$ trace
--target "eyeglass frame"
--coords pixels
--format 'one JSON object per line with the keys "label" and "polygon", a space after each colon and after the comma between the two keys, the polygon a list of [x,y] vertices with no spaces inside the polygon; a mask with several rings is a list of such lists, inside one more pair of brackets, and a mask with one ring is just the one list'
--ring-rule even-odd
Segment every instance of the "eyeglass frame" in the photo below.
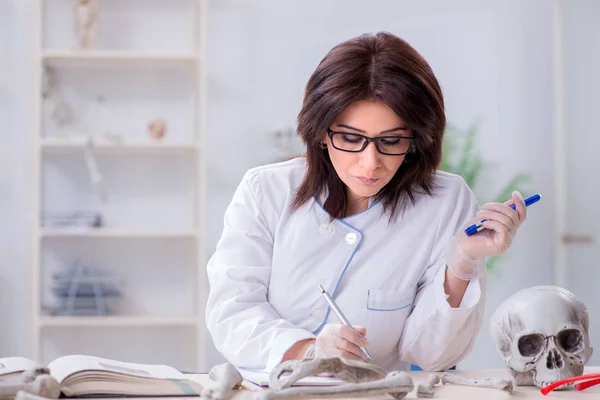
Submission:
{"label": "eyeglass frame", "polygon": [[[357,153],[364,151],[370,142],[373,142],[378,153],[388,156],[402,156],[407,154],[411,151],[414,138],[414,136],[406,137],[408,136],[400,136],[396,135],[388,136],[381,136],[373,138],[367,136],[352,132],[344,132],[334,131],[327,127],[327,132],[333,147],[338,150],[346,152]],[[398,154],[391,154],[382,152],[379,147],[379,140],[384,139],[388,139],[391,138],[396,138],[407,139],[410,141],[408,150],[406,152]],[[365,140],[361,149],[357,150],[351,150],[343,149],[336,147],[333,141],[333,134],[342,134],[359,136]]]}

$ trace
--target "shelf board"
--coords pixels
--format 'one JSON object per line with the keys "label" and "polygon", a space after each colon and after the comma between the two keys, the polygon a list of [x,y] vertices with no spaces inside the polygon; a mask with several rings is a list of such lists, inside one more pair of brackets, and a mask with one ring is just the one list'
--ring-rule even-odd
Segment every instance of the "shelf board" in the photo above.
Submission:
{"label": "shelf board", "polygon": [[[92,146],[93,150],[104,151],[124,151],[128,152],[133,151],[193,151],[199,149],[199,145],[193,142],[187,143],[173,143],[157,141],[126,141],[94,140]],[[41,141],[41,148],[46,151],[82,151],[86,143],[84,139],[53,138],[43,138]]]}
{"label": "shelf board", "polygon": [[197,231],[192,229],[188,230],[137,230],[121,229],[99,228],[42,228],[40,232],[41,236],[46,238],[61,237],[79,237],[102,238],[192,238],[198,235]]}
{"label": "shelf board", "polygon": [[111,327],[134,327],[157,326],[194,326],[198,325],[198,319],[195,317],[157,317],[135,316],[113,316],[115,315],[103,316],[44,316],[40,318],[39,325],[43,327],[96,327],[100,326]]}
{"label": "shelf board", "polygon": [[163,53],[136,51],[112,50],[47,50],[42,52],[41,56],[43,61],[56,62],[88,62],[92,63],[97,62],[156,62],[187,63],[194,63],[200,61],[200,57],[194,53]]}

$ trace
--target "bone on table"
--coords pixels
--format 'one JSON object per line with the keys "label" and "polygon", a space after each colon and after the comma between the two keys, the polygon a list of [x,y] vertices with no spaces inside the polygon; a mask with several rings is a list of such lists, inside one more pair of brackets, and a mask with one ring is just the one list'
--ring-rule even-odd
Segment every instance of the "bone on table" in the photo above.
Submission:
{"label": "bone on table", "polygon": [[441,382],[439,375],[435,374],[429,374],[426,382],[422,384],[417,385],[417,398],[432,398],[434,394],[434,386]]}
{"label": "bone on table", "polygon": [[224,363],[213,367],[210,372],[209,375],[212,380],[216,382],[215,386],[211,388],[204,388],[200,397],[211,400],[225,400],[230,391],[236,388],[242,383],[243,379],[238,370],[230,363]]}
{"label": "bone on table", "polygon": [[[320,357],[315,359],[293,360],[285,361],[276,366],[270,373],[269,386],[271,389],[280,390],[290,387],[296,382],[305,377],[310,376],[326,375],[335,377],[346,382],[357,383],[377,380],[385,378],[388,374],[384,369],[376,365],[360,361],[350,360],[337,357]],[[291,374],[283,379],[280,378],[287,373]]]}
{"label": "bone on table", "polygon": [[512,381],[507,381],[507,380],[495,377],[489,377],[470,379],[448,373],[444,373],[441,378],[442,384],[454,384],[458,385],[475,387],[496,389],[506,391],[511,394],[513,390],[513,385]]}
{"label": "bone on table", "polygon": [[0,381],[0,400],[13,400],[19,391],[30,393],[47,398],[58,398],[60,395],[60,387],[58,383],[53,377],[49,375],[49,369],[41,367],[25,371],[19,375]]}
{"label": "bone on table", "polygon": [[321,386],[291,387],[280,390],[272,389],[253,393],[253,400],[272,400],[276,399],[295,400],[303,399],[303,400],[319,398],[319,399],[332,398],[353,398],[371,396],[375,395],[388,394],[397,399],[402,399],[413,390],[414,386],[411,378],[405,372],[393,371],[384,378],[365,382],[340,384],[335,386]]}

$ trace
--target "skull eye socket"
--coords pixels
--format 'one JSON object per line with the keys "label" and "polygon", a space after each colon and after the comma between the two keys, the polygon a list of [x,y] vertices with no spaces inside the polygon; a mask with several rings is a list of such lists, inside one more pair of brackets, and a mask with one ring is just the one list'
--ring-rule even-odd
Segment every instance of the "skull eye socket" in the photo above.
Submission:
{"label": "skull eye socket", "polygon": [[527,357],[531,357],[535,356],[541,352],[543,348],[544,344],[544,339],[541,335],[537,334],[532,334],[521,337],[518,341],[518,346],[519,352],[522,356]]}
{"label": "skull eye socket", "polygon": [[557,336],[557,340],[560,347],[565,351],[569,353],[573,353],[579,350],[583,347],[583,339],[580,331],[576,329],[565,329],[560,332]]}

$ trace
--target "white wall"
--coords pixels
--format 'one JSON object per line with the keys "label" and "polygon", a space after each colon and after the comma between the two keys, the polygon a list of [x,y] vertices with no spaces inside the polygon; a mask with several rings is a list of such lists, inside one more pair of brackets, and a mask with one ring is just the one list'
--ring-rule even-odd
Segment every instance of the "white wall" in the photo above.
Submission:
{"label": "white wall", "polygon": [[1,298],[4,304],[0,305],[0,323],[2,327],[0,335],[4,340],[2,354],[13,353],[27,354],[29,326],[28,316],[29,304],[28,294],[29,234],[28,229],[31,225],[31,217],[28,213],[29,196],[30,190],[28,179],[30,175],[29,150],[30,115],[28,114],[30,85],[28,62],[29,58],[28,49],[29,37],[27,3],[18,1],[0,1],[0,80],[0,178],[0,205],[2,225],[0,229],[0,276],[2,293]]}
{"label": "white wall", "polygon": [[[212,252],[220,234],[223,212],[242,174],[250,167],[276,160],[282,154],[269,144],[271,131],[279,126],[293,126],[302,99],[303,87],[311,72],[329,49],[340,41],[367,31],[388,30],[406,38],[429,60],[444,89],[449,120],[463,128],[478,117],[482,120],[479,146],[489,164],[484,181],[476,191],[484,201],[516,172],[526,171],[534,176],[531,190],[548,195],[530,211],[530,218],[520,232],[515,244],[489,278],[487,319],[472,353],[461,368],[498,367],[502,364],[490,340],[487,322],[492,311],[507,295],[523,287],[552,283],[554,258],[552,246],[555,232],[553,167],[552,32],[552,3],[545,0],[522,1],[432,0],[419,2],[405,1],[341,1],[298,0],[285,2],[262,0],[246,1],[220,0],[210,2],[207,72],[209,90],[207,154],[209,200],[207,206],[207,254]],[[30,216],[27,211],[29,166],[29,55],[26,48],[29,35],[26,1],[0,1],[0,36],[17,39],[0,43],[1,76],[11,76],[0,88],[1,159],[12,168],[8,175],[3,167],[0,237],[3,245],[0,271],[7,297],[13,300],[2,317],[5,344],[0,353],[27,354],[28,321],[22,318],[28,306],[27,279]],[[209,366],[222,359],[208,342]]]}
{"label": "white wall", "polygon": [[563,18],[564,84],[564,126],[566,157],[566,180],[563,190],[567,193],[566,206],[565,233],[592,237],[593,243],[576,243],[566,246],[566,287],[577,295],[587,305],[590,316],[590,328],[592,345],[597,348],[590,361],[594,366],[600,364],[600,294],[597,287],[600,280],[600,216],[598,212],[600,193],[598,173],[600,166],[598,154],[600,147],[600,130],[597,120],[600,104],[600,2],[592,0],[562,1]]}

